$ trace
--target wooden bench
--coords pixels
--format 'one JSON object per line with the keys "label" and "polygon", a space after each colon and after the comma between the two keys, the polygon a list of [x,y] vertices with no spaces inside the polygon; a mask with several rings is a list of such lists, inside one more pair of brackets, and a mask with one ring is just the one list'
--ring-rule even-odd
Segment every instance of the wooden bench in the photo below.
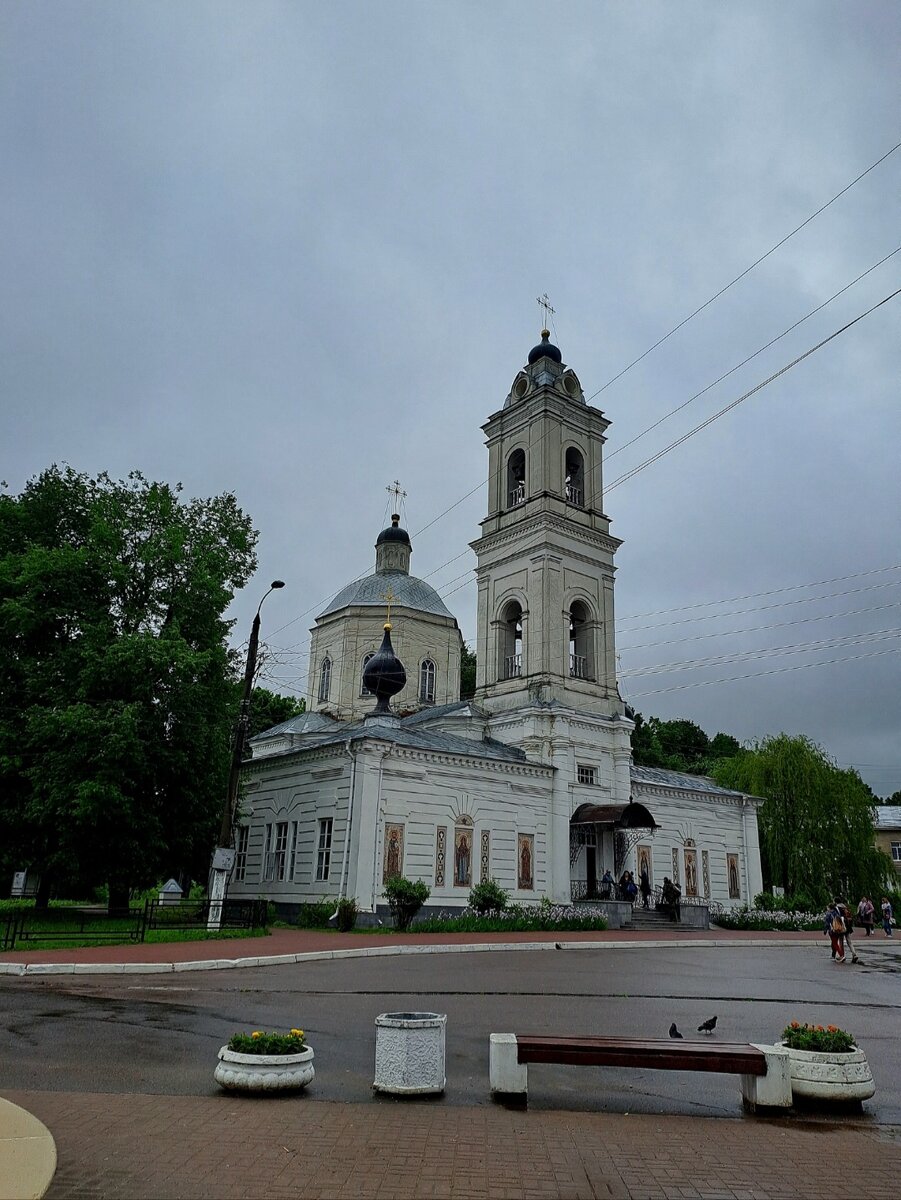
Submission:
{"label": "wooden bench", "polygon": [[789,1056],[783,1047],[753,1044],[699,1042],[670,1039],[640,1039],[604,1036],[592,1037],[530,1036],[491,1033],[490,1038],[490,1085],[493,1098],[503,1102],[528,1103],[528,1063],[553,1063],[577,1066],[586,1065],[738,1074],[741,1078],[741,1092],[746,1107],[753,1111],[758,1107],[790,1107],[792,1102]]}

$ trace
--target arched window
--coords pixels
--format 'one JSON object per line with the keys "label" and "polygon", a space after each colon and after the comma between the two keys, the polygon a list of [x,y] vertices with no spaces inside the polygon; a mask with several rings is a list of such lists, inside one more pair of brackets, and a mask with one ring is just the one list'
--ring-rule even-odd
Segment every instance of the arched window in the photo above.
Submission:
{"label": "arched window", "polygon": [[566,450],[565,467],[565,497],[567,502],[576,506],[583,507],[585,502],[584,477],[584,461],[581,452],[573,446]]}
{"label": "arched window", "polygon": [[517,678],[523,674],[523,629],[521,604],[511,600],[505,607],[502,613],[499,646],[498,678],[503,679]]}
{"label": "arched window", "polygon": [[593,679],[594,673],[590,624],[590,615],[585,604],[577,600],[571,605],[570,614],[569,645],[570,677],[581,679]]}
{"label": "arched window", "polygon": [[510,456],[508,460],[507,476],[508,492],[507,498],[510,507],[514,507],[525,502],[526,496],[526,465],[525,452],[521,449],[516,449]]}
{"label": "arched window", "polygon": [[374,652],[368,652],[363,657],[361,669],[361,684],[360,697],[366,697],[372,695],[363,682],[362,677],[370,660],[374,657]]}
{"label": "arched window", "polygon": [[434,662],[426,658],[421,664],[420,671],[420,676],[419,699],[424,702],[429,703],[434,703],[435,699],[436,671],[436,666]]}
{"label": "arched window", "polygon": [[329,697],[332,665],[330,659],[327,657],[323,659],[321,666],[318,696],[320,702],[327,701]]}

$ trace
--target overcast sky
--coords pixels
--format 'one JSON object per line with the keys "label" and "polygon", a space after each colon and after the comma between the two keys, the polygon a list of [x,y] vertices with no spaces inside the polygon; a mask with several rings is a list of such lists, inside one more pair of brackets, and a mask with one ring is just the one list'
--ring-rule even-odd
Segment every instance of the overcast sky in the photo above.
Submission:
{"label": "overcast sky", "polygon": [[[897,3],[539,3],[81,2],[5,1],[0,8],[0,378],[4,408],[0,473],[13,492],[52,461],[120,476],[135,468],[203,496],[233,490],[260,530],[260,573],[233,606],[238,644],[271,577],[288,584],[266,602],[264,636],[278,653],[272,686],[305,691],[309,625],[328,597],[374,562],[373,542],[387,515],[385,486],[397,476],[408,493],[404,520],[414,537],[413,571],[443,592],[468,641],[475,638],[474,556],[466,549],[485,514],[487,459],[480,424],[501,405],[541,326],[537,295],[551,295],[555,341],[591,396],[900,141],[897,58],[901,11]],[[610,418],[604,507],[619,538],[617,600],[622,694],[647,715],[688,718],[745,739],[783,731],[808,734],[885,796],[901,786],[900,296],[631,480],[614,481],[899,287],[901,252],[768,349],[631,446],[633,439],[899,247],[900,149],[592,401]],[[416,532],[471,490],[478,489],[418,537]]]}

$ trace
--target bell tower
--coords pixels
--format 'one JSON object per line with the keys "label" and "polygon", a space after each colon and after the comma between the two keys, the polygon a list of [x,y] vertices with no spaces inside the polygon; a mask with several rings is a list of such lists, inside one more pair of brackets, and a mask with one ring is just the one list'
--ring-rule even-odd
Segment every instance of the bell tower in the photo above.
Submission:
{"label": "bell tower", "polygon": [[481,523],[482,535],[471,545],[477,556],[478,620],[476,701],[496,714],[538,701],[555,701],[572,709],[617,718],[625,712],[617,687],[614,636],[614,555],[621,542],[609,533],[609,520],[602,510],[602,451],[608,422],[601,411],[587,404],[577,375],[563,363],[561,353],[544,329],[541,342],[530,351],[526,366],[517,374],[502,409],[490,416],[484,427],[489,454],[488,515]]}

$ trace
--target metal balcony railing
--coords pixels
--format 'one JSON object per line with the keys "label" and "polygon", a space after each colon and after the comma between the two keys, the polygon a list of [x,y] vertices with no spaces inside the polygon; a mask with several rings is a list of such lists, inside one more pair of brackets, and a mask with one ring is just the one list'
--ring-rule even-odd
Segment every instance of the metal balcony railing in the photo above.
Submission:
{"label": "metal balcony railing", "polygon": [[510,506],[514,507],[524,503],[526,498],[525,491],[525,484],[522,482],[516,485],[510,492]]}
{"label": "metal balcony railing", "polygon": [[583,679],[587,678],[586,663],[586,658],[584,655],[570,654],[570,677],[579,679]]}
{"label": "metal balcony railing", "polygon": [[572,484],[566,484],[565,491],[565,496],[567,502],[576,506],[582,507],[583,503],[582,496],[582,488]]}

